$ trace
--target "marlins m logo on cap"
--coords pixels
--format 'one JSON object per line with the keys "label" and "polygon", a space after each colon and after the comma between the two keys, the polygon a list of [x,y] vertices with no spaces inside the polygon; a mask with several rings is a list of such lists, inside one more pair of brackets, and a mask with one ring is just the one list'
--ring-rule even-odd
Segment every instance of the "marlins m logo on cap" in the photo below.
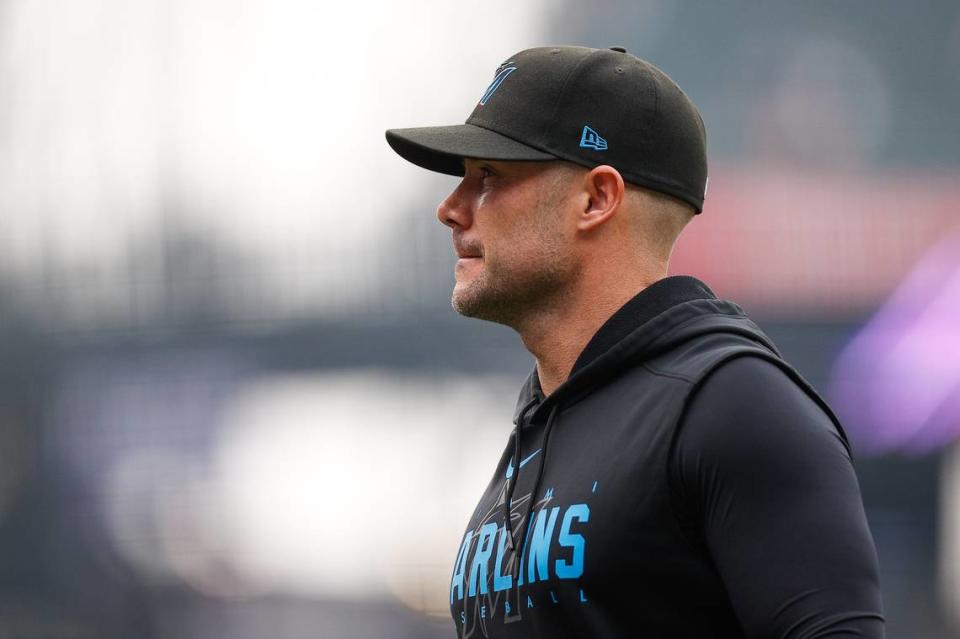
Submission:
{"label": "marlins m logo on cap", "polygon": [[503,82],[512,72],[516,71],[517,67],[511,65],[515,64],[511,61],[503,64],[498,67],[493,80],[481,97],[479,104],[484,105],[490,98]]}

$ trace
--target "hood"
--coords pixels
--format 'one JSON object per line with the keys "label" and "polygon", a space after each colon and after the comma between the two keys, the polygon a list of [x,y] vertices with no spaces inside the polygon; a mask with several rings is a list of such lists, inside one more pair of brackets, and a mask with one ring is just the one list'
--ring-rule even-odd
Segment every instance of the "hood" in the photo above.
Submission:
{"label": "hood", "polygon": [[[523,430],[531,424],[545,421],[541,455],[531,495],[537,495],[548,459],[550,436],[562,410],[586,397],[595,389],[606,384],[623,371],[706,333],[729,332],[750,338],[779,356],[777,349],[753,322],[749,320],[739,306],[731,302],[719,300],[703,282],[688,276],[674,276],[657,281],[636,295],[604,323],[584,349],[566,380],[548,397],[544,398],[536,368],[531,373],[522,387],[514,414],[513,459],[521,460]],[[520,525],[519,541],[515,546],[512,525],[505,526],[509,548],[525,548],[527,529],[522,522],[530,520],[534,500],[530,498]],[[503,513],[505,522],[512,522],[510,511],[516,480],[508,476],[504,488]]]}
{"label": "hood", "polygon": [[759,327],[746,316],[742,308],[735,303],[718,299],[705,283],[691,276],[673,276],[659,280],[636,295],[604,323],[587,345],[573,367],[569,376],[549,397],[544,398],[535,366],[521,388],[514,414],[514,423],[518,425],[526,413],[526,423],[543,421],[555,405],[565,408],[583,399],[594,389],[607,383],[623,371],[706,333],[726,332],[735,333],[749,338],[780,356],[779,351]]}

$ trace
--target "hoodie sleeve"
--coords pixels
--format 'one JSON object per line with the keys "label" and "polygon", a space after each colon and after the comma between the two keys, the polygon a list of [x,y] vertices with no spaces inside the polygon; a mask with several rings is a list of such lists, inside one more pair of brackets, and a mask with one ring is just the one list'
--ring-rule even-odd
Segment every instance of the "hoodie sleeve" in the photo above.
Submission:
{"label": "hoodie sleeve", "polygon": [[722,579],[744,631],[750,639],[845,637],[882,638],[884,634],[876,550],[868,527],[851,459],[830,418],[774,364],[752,356],[728,362],[712,373],[692,400],[678,433],[671,464],[679,511],[688,516],[693,533],[705,543]]}

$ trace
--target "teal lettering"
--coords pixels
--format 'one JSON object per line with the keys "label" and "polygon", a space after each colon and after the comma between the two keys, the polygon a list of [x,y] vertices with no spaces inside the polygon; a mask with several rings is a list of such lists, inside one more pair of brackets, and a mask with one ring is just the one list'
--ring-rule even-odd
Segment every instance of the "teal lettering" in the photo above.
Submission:
{"label": "teal lettering", "polygon": [[493,544],[493,538],[496,533],[498,526],[494,523],[488,523],[481,528],[476,550],[471,564],[469,582],[468,594],[471,598],[477,594],[478,582],[481,594],[486,594],[488,590],[487,585],[487,567]]}
{"label": "teal lettering", "polygon": [[456,600],[463,600],[464,578],[466,560],[472,536],[472,531],[468,531],[464,538],[459,551],[455,565],[455,570],[451,580],[450,599],[452,605],[454,601],[454,590],[457,590]]}
{"label": "teal lettering", "polygon": [[555,507],[549,510],[549,516],[545,510],[540,511],[533,530],[532,539],[529,546],[528,565],[528,582],[532,583],[537,580],[539,573],[539,581],[549,579],[548,562],[549,548],[560,507]]}
{"label": "teal lettering", "polygon": [[498,592],[511,589],[513,581],[512,575],[503,575],[502,569],[506,546],[506,539],[507,537],[506,526],[498,534],[497,554],[496,555],[493,587],[494,592]]}
{"label": "teal lettering", "polygon": [[524,584],[525,577],[525,573],[522,567],[524,558],[527,557],[527,550],[530,544],[530,533],[536,513],[531,513],[531,517],[527,524],[527,528],[524,540],[523,548],[519,556],[516,560],[521,568],[518,571],[518,580],[517,582],[518,586]]}
{"label": "teal lettering", "polygon": [[574,504],[569,507],[565,513],[561,525],[558,542],[561,547],[568,547],[572,549],[572,556],[569,562],[558,559],[555,563],[556,576],[561,579],[571,579],[580,577],[583,573],[583,568],[585,549],[585,540],[582,535],[569,532],[572,521],[589,522],[589,507],[585,504]]}

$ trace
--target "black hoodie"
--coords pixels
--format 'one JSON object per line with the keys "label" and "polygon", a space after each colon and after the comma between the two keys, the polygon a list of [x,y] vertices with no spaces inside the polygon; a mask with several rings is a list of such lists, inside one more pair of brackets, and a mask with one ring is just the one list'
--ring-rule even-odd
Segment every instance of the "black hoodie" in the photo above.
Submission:
{"label": "black hoodie", "polygon": [[883,637],[875,550],[865,520],[846,438],[833,412],[795,370],[785,363],[769,338],[734,303],[718,300],[704,284],[691,277],[670,277],[649,286],[613,315],[586,346],[569,376],[550,396],[544,398],[535,368],[520,391],[511,438],[467,528],[456,557],[450,591],[451,610],[460,637],[813,637],[843,631],[867,637]]}

